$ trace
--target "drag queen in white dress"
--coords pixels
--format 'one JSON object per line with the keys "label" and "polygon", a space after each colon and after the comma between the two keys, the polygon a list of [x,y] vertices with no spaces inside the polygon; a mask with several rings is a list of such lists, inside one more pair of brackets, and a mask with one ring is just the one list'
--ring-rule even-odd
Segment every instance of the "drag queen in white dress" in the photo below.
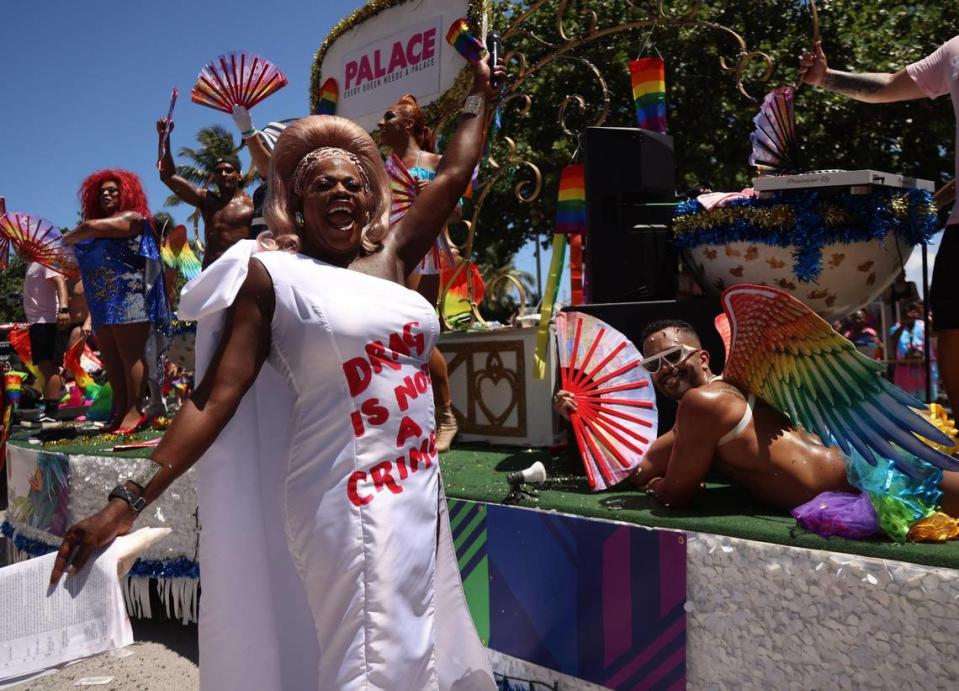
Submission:
{"label": "drag queen in white dress", "polygon": [[203,584],[200,624],[200,676],[203,689],[449,689],[467,691],[496,687],[465,603],[449,529],[434,442],[434,410],[427,361],[439,333],[432,306],[401,284],[434,242],[469,181],[481,151],[486,110],[494,95],[488,66],[480,62],[462,119],[432,184],[423,191],[402,221],[388,233],[389,185],[375,144],[361,128],[342,118],[315,115],[289,126],[278,140],[272,156],[266,218],[275,239],[239,242],[184,289],[180,309],[184,317],[199,319],[197,351],[199,385],[152,456],[158,470],[149,482],[127,483],[102,511],[69,528],[51,578],[79,569],[93,550],[131,529],[141,497],[148,503],[197,460]]}

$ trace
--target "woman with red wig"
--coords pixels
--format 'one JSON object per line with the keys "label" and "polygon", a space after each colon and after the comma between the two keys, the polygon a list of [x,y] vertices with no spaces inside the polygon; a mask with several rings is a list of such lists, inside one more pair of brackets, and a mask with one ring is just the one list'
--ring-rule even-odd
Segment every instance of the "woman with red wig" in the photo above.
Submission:
{"label": "woman with red wig", "polygon": [[[442,157],[436,153],[433,133],[426,123],[426,118],[414,95],[405,95],[387,110],[378,125],[381,141],[399,158],[422,189],[435,179]],[[448,451],[458,430],[458,425],[452,405],[447,363],[439,349],[434,347],[429,359],[429,371],[436,400],[436,445],[440,454]],[[406,281],[406,287],[416,291],[435,305],[439,297],[441,273],[445,270],[456,266],[452,246],[445,227],[433,245]],[[461,201],[454,210],[447,223],[458,221],[461,216]]]}
{"label": "woman with red wig", "polygon": [[63,238],[67,244],[73,245],[80,267],[93,327],[113,394],[112,416],[106,430],[128,433],[140,428],[146,422],[140,409],[145,369],[144,349],[151,328],[165,328],[169,319],[158,246],[151,224],[147,200],[139,178],[131,172],[120,170],[103,170],[90,175],[82,184],[79,195],[84,221]]}

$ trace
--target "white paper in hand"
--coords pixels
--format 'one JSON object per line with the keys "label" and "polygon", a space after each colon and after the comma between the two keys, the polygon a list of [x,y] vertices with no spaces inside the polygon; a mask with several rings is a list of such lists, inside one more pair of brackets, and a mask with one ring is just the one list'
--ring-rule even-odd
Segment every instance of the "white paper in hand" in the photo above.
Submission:
{"label": "white paper in hand", "polygon": [[133,636],[118,577],[118,568],[129,569],[136,554],[169,531],[158,530],[147,535],[141,530],[117,540],[76,575],[64,576],[54,589],[48,585],[56,553],[0,568],[0,681],[32,674],[73,660],[132,644]]}

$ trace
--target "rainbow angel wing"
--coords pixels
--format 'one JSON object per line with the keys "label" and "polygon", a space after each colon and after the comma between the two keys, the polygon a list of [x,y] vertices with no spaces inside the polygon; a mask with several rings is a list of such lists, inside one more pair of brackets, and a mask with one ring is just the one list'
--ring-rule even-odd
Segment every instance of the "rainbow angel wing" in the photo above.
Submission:
{"label": "rainbow angel wing", "polygon": [[10,240],[18,252],[28,261],[35,261],[70,278],[79,278],[79,267],[72,251],[64,245],[61,233],[52,223],[39,217],[13,211],[0,219],[0,232]]}
{"label": "rainbow angel wing", "polygon": [[407,213],[418,193],[419,189],[416,179],[410,173],[402,161],[395,153],[391,153],[384,164],[389,177],[392,197],[389,222],[392,227]]}
{"label": "rainbow angel wing", "polygon": [[263,57],[240,52],[222,55],[202,68],[191,92],[191,100],[195,103],[231,114],[234,106],[241,106],[249,109],[270,95],[287,85],[288,81],[284,73]]}
{"label": "rainbow angel wing", "polygon": [[959,460],[953,459],[921,441],[916,434],[938,444],[951,445],[951,439],[910,408],[925,408],[923,404],[882,377],[885,368],[882,364],[861,354],[852,343],[834,331],[830,325],[801,302],[788,294],[773,288],[744,284],[727,289],[723,294],[723,306],[730,322],[731,342],[723,374],[724,378],[742,385],[790,418],[792,422],[819,436],[828,445],[838,445],[847,456],[857,452],[874,466],[878,458],[891,460],[901,472],[914,477],[920,474],[911,455],[944,470],[959,470]]}
{"label": "rainbow angel wing", "polygon": [[562,388],[573,394],[577,409],[569,417],[583,461],[590,487],[595,490],[601,490],[620,482],[633,473],[656,436],[658,419],[654,389],[649,373],[638,365],[643,356],[627,338],[607,324],[590,315],[576,312],[563,312],[556,317],[556,331]]}
{"label": "rainbow angel wing", "polygon": [[166,266],[178,270],[187,280],[191,280],[200,274],[202,266],[188,241],[186,226],[178,225],[163,241],[160,248],[161,258]]}

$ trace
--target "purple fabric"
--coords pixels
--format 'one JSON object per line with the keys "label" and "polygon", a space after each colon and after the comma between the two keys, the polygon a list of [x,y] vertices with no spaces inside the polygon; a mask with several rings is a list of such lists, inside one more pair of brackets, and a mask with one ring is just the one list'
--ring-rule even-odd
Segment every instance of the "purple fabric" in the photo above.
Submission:
{"label": "purple fabric", "polygon": [[878,519],[868,495],[864,493],[830,492],[823,492],[810,501],[793,509],[791,513],[801,527],[824,537],[837,536],[853,539],[865,538],[879,531]]}

